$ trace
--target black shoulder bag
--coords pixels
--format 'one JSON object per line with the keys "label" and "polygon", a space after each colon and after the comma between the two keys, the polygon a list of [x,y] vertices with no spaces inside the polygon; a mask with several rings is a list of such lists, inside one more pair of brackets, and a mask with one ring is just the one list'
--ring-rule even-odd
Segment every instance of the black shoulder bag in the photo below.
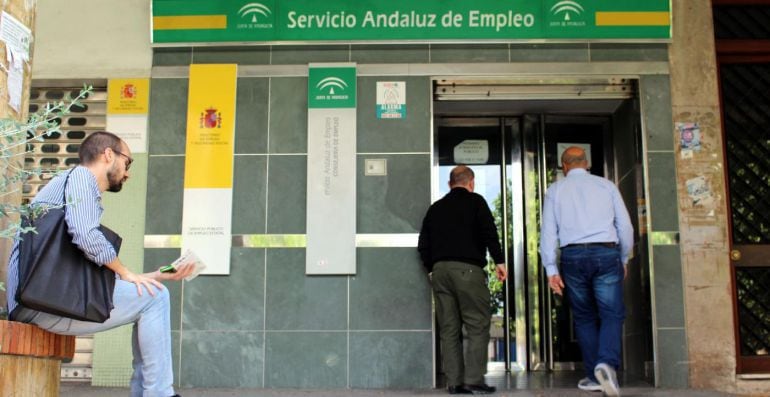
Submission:
{"label": "black shoulder bag", "polygon": [[[16,299],[22,307],[78,320],[102,323],[108,319],[113,306],[113,295],[116,277],[114,272],[89,260],[81,250],[73,243],[65,217],[67,209],[65,194],[63,207],[48,210],[36,218],[26,217],[22,218],[22,227],[33,226],[36,231],[23,234],[19,243],[19,285],[16,295]],[[100,230],[118,253],[122,241],[121,237],[107,227],[100,225]],[[64,192],[69,178],[69,173],[64,184]]]}

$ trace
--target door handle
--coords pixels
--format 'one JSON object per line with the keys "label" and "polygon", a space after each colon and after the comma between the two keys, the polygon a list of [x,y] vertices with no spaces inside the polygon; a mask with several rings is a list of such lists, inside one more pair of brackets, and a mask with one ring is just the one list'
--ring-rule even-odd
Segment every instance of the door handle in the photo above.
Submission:
{"label": "door handle", "polygon": [[730,251],[730,259],[734,261],[739,261],[741,258],[741,253],[739,250],[735,249]]}

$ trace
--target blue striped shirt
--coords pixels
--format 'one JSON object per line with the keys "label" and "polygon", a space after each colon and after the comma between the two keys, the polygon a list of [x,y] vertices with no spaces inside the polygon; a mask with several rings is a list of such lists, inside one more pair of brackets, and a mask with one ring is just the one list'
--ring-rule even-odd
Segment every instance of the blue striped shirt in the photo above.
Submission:
{"label": "blue striped shirt", "polygon": [[[69,233],[73,236],[73,243],[79,247],[92,262],[102,265],[112,262],[117,256],[114,249],[99,229],[103,208],[101,204],[101,195],[96,178],[86,167],[78,166],[72,170],[66,186],[66,199],[69,204],[66,209],[66,219]],[[64,194],[63,189],[68,172],[55,177],[37,194],[32,202],[33,205],[54,205],[59,206],[63,204]],[[13,244],[8,266],[7,298],[9,313],[17,307],[15,296],[18,285],[18,239]]]}
{"label": "blue striped shirt", "polygon": [[626,264],[634,242],[633,229],[628,212],[616,186],[607,179],[592,175],[582,168],[576,168],[569,171],[565,178],[551,185],[547,190],[543,206],[540,242],[541,260],[548,276],[560,274],[556,265],[556,248],[568,245],[577,243],[610,242],[620,243],[621,261]]}

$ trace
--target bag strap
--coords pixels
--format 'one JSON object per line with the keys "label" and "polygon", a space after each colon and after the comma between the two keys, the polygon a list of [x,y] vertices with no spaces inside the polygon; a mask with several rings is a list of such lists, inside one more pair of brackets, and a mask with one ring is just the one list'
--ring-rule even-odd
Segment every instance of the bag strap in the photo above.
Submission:
{"label": "bag strap", "polygon": [[65,208],[65,213],[66,211],[66,189],[68,182],[68,180],[71,174],[74,170],[74,168],[73,168],[69,170],[65,179],[62,195],[63,201],[62,199],[62,204],[63,204]]}

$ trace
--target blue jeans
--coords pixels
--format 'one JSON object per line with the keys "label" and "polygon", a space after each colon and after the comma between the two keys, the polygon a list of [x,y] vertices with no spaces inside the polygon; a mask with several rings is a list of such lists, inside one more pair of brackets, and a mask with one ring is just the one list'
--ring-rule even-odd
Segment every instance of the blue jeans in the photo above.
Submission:
{"label": "blue jeans", "polygon": [[618,249],[598,246],[588,247],[564,247],[561,251],[561,272],[572,311],[577,339],[580,346],[587,377],[596,382],[593,370],[598,363],[605,363],[618,370],[621,358],[621,349],[622,327],[625,316],[625,309],[623,298],[624,269]]}
{"label": "blue jeans", "polygon": [[168,289],[164,288],[160,291],[156,289],[154,298],[144,289],[142,296],[138,296],[136,285],[122,280],[116,280],[113,298],[114,307],[108,320],[102,323],[80,321],[40,312],[21,307],[16,319],[19,321],[34,324],[41,328],[53,333],[65,335],[88,335],[133,323],[132,345],[133,349],[133,374],[130,385],[132,397],[168,397],[174,395],[171,349],[170,320],[170,305]]}

